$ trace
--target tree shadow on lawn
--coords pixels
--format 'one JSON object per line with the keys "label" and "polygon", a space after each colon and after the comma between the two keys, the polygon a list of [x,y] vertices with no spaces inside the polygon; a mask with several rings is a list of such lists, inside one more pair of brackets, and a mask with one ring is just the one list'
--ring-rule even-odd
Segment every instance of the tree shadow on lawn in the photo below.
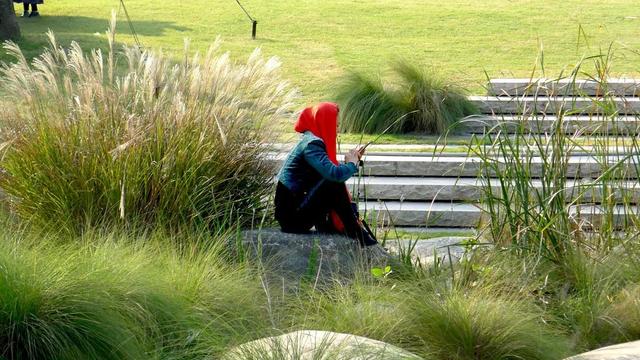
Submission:
{"label": "tree shadow on lawn", "polygon": [[[49,16],[45,13],[37,18],[19,18],[19,22],[22,29],[28,32],[30,30],[45,30],[50,29],[56,34],[93,34],[97,32],[104,33],[107,29],[109,25],[109,19],[103,18],[96,18],[81,16]],[[175,23],[166,21],[144,20],[132,20],[131,22],[137,34],[141,36],[163,36],[167,30],[173,30],[181,32],[192,30],[191,28],[175,25]],[[131,30],[128,22],[125,17],[121,16],[118,18],[117,29],[119,33],[132,35]]]}
{"label": "tree shadow on lawn", "polygon": [[[50,30],[54,33],[59,44],[66,47],[73,41],[77,42],[86,50],[97,48],[106,49],[107,41],[104,35],[110,25],[108,19],[79,16],[49,16],[45,13],[37,18],[18,18],[22,36],[18,43],[27,57],[32,58],[39,55],[47,44],[46,32]],[[172,22],[145,20],[132,20],[131,24],[137,36],[151,36],[155,37],[164,36],[168,30],[181,32],[190,31],[190,28],[176,25]],[[117,24],[117,35],[123,35],[129,38],[133,35],[130,24],[124,17],[120,17]],[[4,50],[0,50],[0,61],[11,61]]]}

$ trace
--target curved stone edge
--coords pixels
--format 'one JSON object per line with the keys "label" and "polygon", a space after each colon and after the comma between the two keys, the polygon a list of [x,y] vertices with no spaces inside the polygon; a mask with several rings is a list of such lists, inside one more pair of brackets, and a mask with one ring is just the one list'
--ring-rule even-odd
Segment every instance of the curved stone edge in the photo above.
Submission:
{"label": "curved stone edge", "polygon": [[598,349],[581,354],[570,357],[564,360],[640,360],[640,341],[633,341],[609,346]]}
{"label": "curved stone edge", "polygon": [[420,360],[421,358],[405,350],[381,341],[355,335],[325,331],[301,330],[279,336],[269,337],[256,340],[235,347],[224,356],[223,360],[237,360],[249,358],[259,354],[261,358],[267,359],[276,355],[280,359],[326,359],[381,360]]}

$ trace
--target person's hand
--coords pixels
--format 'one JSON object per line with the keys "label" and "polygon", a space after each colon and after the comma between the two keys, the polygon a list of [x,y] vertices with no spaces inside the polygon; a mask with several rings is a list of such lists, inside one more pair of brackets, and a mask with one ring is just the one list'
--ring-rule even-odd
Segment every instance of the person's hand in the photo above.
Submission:
{"label": "person's hand", "polygon": [[345,155],[345,162],[349,163],[349,162],[353,163],[357,166],[358,166],[360,158],[361,158],[363,153],[363,149],[356,148],[351,150],[346,154]]}

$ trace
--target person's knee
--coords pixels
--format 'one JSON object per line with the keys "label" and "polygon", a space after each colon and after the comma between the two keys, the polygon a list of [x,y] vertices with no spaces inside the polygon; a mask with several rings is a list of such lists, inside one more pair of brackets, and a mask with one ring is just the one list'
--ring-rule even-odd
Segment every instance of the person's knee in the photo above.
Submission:
{"label": "person's knee", "polygon": [[306,234],[310,232],[311,228],[309,227],[294,226],[281,224],[280,227],[281,227],[281,231],[285,233],[302,234]]}
{"label": "person's knee", "polygon": [[289,233],[308,233],[313,225],[306,221],[303,221],[300,219],[276,218],[279,224],[282,232]]}

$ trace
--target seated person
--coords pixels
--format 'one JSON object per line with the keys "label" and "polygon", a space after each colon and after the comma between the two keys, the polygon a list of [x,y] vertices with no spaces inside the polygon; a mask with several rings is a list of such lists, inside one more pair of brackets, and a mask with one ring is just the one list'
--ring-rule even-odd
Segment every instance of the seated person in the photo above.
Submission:
{"label": "seated person", "polygon": [[306,233],[313,227],[322,232],[340,232],[358,241],[361,246],[376,245],[377,241],[363,228],[352,207],[351,198],[344,182],[357,173],[360,159],[365,149],[354,149],[345,155],[345,163],[341,164],[336,159],[336,144],[339,107],[333,103],[321,103],[303,110],[295,126],[296,131],[303,134],[300,140],[287,157],[279,174],[275,198],[275,216],[283,232],[298,233]]}

